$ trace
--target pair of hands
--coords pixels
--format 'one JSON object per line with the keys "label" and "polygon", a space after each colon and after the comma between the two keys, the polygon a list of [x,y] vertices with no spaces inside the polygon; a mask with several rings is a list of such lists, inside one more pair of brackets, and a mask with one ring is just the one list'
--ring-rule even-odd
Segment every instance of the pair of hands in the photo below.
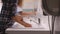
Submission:
{"label": "pair of hands", "polygon": [[17,16],[12,17],[12,19],[25,27],[32,27],[32,25],[23,21],[23,18],[21,16],[15,15]]}
{"label": "pair of hands", "polygon": [[[22,16],[26,16],[24,17],[31,15],[36,15],[36,11],[32,12],[22,12]],[[24,27],[32,27],[32,25],[28,23],[24,23],[26,22],[22,23],[24,24]],[[20,14],[21,14],[21,13],[20,12]],[[20,17],[19,16],[19,18],[20,18]]]}
{"label": "pair of hands", "polygon": [[[27,23],[26,23],[25,27],[32,27],[32,25]],[[36,15],[36,11],[31,13],[34,15]]]}
{"label": "pair of hands", "polygon": [[[26,23],[25,27],[32,27],[32,25],[27,23]],[[35,12],[31,12],[31,15],[36,15],[36,10]]]}

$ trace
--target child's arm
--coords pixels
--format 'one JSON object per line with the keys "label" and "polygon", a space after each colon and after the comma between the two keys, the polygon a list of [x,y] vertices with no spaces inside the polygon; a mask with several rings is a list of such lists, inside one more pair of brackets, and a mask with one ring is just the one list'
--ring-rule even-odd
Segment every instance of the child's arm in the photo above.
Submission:
{"label": "child's arm", "polygon": [[23,17],[19,16],[15,15],[17,16],[13,17],[13,21],[14,20],[20,24],[26,27],[32,27],[31,24],[25,23],[22,18]]}
{"label": "child's arm", "polygon": [[23,12],[19,13],[21,16],[25,16],[32,15],[36,15],[36,12],[25,12],[21,11]]}

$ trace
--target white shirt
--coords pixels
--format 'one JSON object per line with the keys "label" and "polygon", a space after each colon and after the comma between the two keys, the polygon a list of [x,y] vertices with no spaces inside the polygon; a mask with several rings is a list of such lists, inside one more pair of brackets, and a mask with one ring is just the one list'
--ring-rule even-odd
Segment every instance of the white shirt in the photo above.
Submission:
{"label": "white shirt", "polygon": [[19,12],[23,11],[23,9],[21,7],[17,6],[16,16],[17,15],[21,16],[20,15]]}
{"label": "white shirt", "polygon": [[21,7],[17,6],[17,13],[21,11],[23,11],[23,9]]}

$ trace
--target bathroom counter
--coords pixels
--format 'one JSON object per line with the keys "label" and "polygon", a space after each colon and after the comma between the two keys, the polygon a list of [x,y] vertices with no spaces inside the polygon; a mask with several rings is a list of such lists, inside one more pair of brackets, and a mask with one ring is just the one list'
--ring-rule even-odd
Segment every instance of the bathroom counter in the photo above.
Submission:
{"label": "bathroom counter", "polygon": [[5,31],[49,31],[49,29],[45,29],[35,28],[23,28],[19,29],[15,28],[9,28]]}

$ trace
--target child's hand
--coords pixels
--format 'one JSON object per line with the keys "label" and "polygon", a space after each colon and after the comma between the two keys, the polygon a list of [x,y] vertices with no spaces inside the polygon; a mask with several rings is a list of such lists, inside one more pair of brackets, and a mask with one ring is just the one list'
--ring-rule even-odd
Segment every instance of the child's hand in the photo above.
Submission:
{"label": "child's hand", "polygon": [[28,27],[32,27],[32,25],[27,23],[23,26]]}
{"label": "child's hand", "polygon": [[36,12],[33,12],[34,15],[36,15]]}

